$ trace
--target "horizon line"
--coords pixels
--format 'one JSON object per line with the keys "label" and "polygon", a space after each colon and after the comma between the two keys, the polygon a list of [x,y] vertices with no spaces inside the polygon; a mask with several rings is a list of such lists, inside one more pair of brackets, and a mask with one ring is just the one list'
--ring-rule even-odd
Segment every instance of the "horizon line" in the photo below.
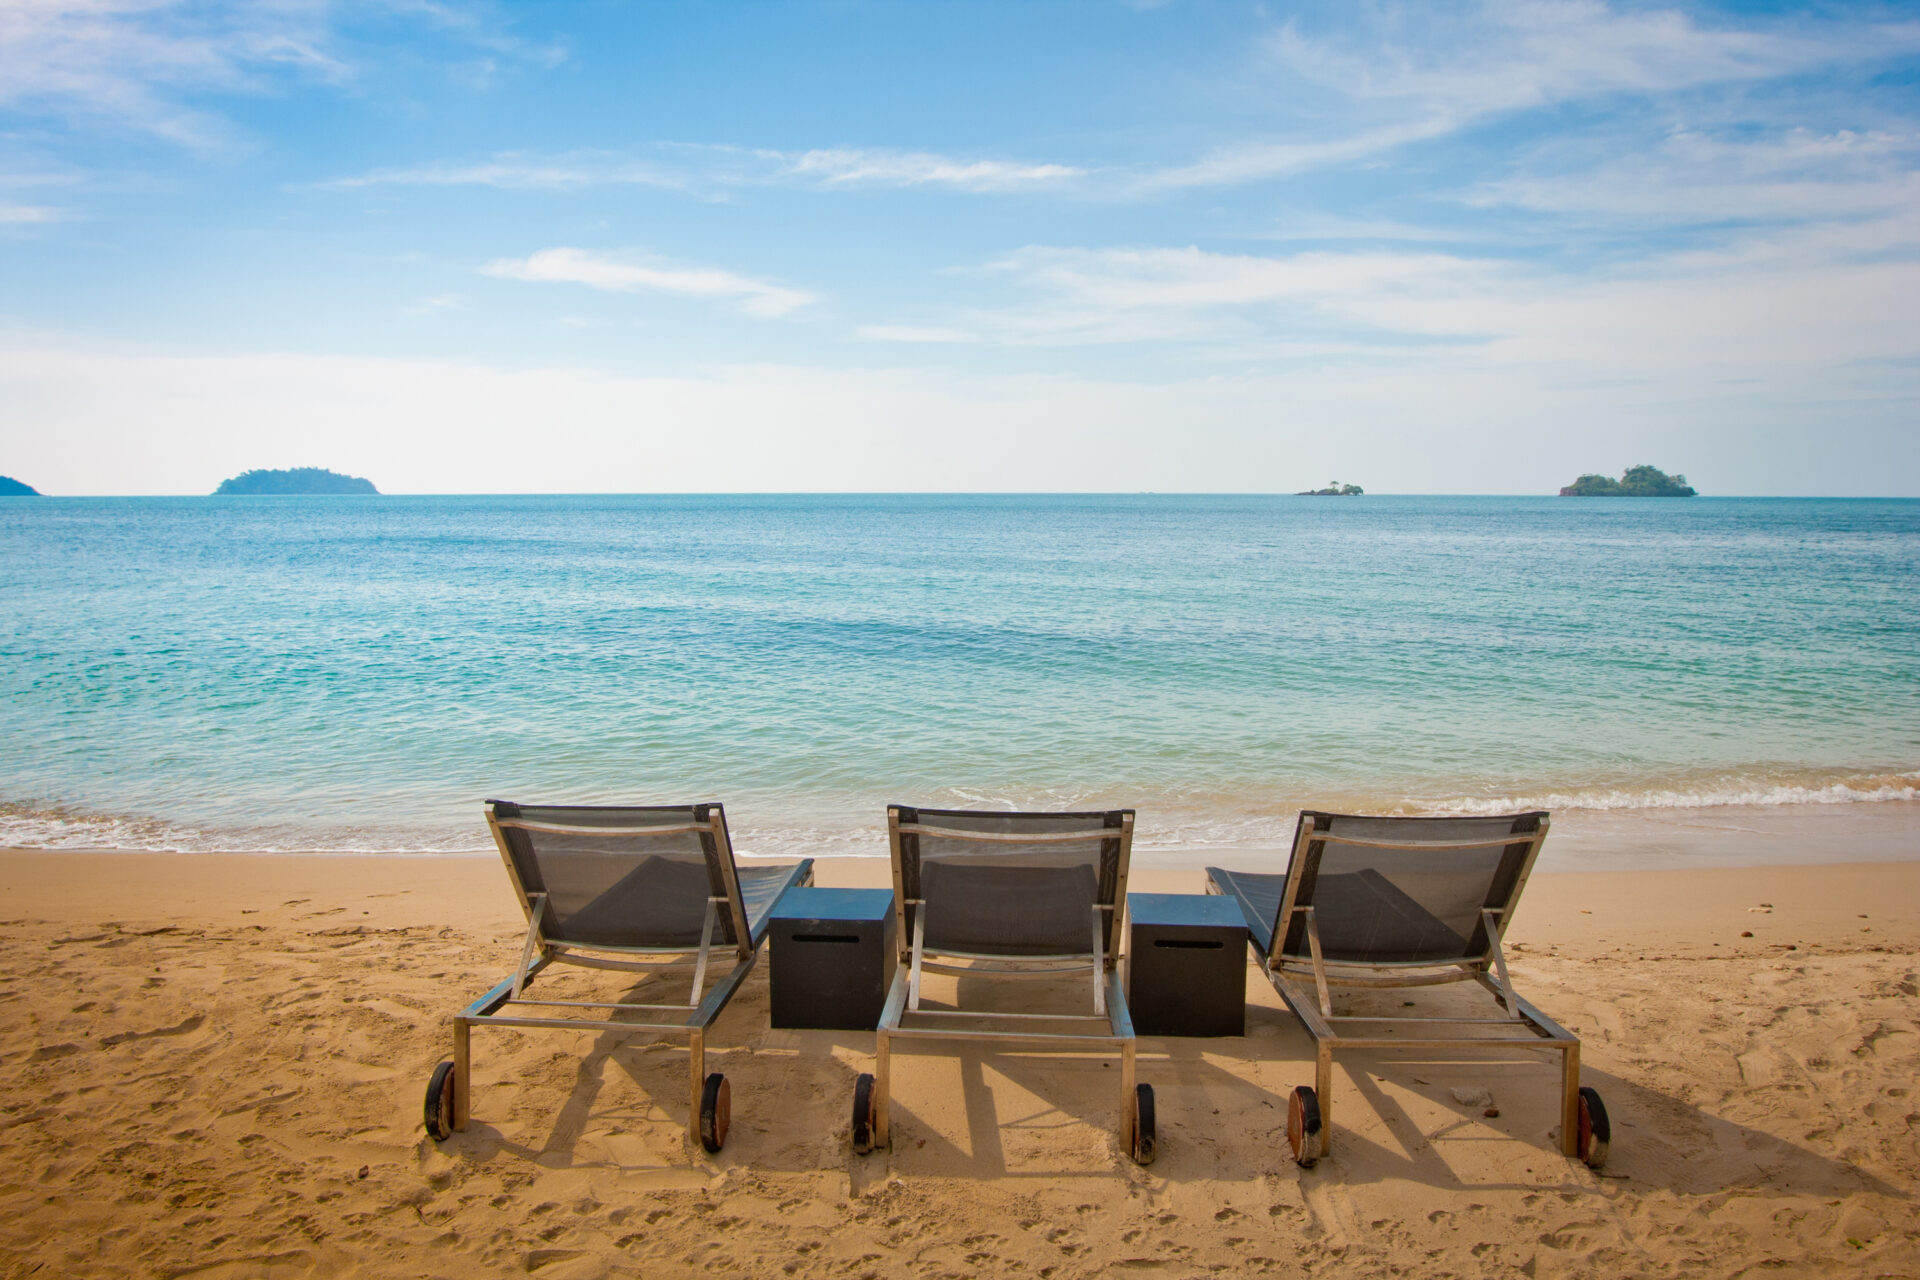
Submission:
{"label": "horizon line", "polygon": [[[1332,495],[1288,490],[898,490],[640,490],[550,491],[383,491],[372,493],[331,493],[223,494],[215,492],[115,493],[55,493],[7,494],[0,497],[90,499],[265,499],[316,498],[358,500],[385,498],[604,498],[629,497],[658,498],[770,497],[821,498],[891,497],[1220,497],[1243,498],[1317,497],[1362,498],[1520,498],[1571,497],[1599,500],[1670,501],[1671,497],[1648,495],[1563,495],[1555,492],[1527,491],[1442,492],[1438,491],[1365,491],[1359,494]],[[1695,493],[1694,499],[1748,500],[1920,500],[1920,494],[1887,494]]]}

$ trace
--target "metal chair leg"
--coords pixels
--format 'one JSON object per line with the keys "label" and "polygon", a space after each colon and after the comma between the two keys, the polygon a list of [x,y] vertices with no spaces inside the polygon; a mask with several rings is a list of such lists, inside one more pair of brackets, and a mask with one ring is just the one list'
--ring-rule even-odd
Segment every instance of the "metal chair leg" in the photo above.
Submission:
{"label": "metal chair leg", "polygon": [[874,1145],[882,1149],[890,1149],[890,1038],[884,1029],[876,1032],[876,1055],[874,1117]]}
{"label": "metal chair leg", "polygon": [[690,1087],[687,1132],[689,1143],[698,1148],[700,1141],[700,1115],[705,1078],[704,1047],[704,1031],[696,1030],[691,1034],[689,1049],[689,1083]]}
{"label": "metal chair leg", "polygon": [[469,1125],[471,1110],[471,1027],[464,1018],[456,1016],[454,1023],[454,1100],[452,1126],[455,1131],[466,1131]]}
{"label": "metal chair leg", "polygon": [[1331,1117],[1331,1098],[1333,1055],[1331,1045],[1322,1044],[1318,1046],[1315,1091],[1320,1113],[1321,1128],[1320,1141],[1320,1157],[1330,1156],[1332,1126]]}
{"label": "metal chair leg", "polygon": [[1579,1104],[1580,1048],[1576,1042],[1562,1050],[1562,1103],[1561,1142],[1563,1153],[1570,1157],[1579,1157]]}

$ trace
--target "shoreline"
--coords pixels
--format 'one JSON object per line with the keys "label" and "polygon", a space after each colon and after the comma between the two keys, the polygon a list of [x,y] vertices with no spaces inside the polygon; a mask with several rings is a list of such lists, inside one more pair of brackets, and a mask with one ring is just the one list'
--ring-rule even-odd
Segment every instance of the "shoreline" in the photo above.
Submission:
{"label": "shoreline", "polygon": [[[334,905],[330,910],[368,928],[397,928],[419,922],[419,903],[432,903],[431,917],[516,943],[525,923],[495,854],[395,858],[361,854],[262,855],[242,854],[93,853],[0,849],[0,888],[15,923],[89,922],[100,927],[187,920],[202,925],[236,923],[286,902],[285,894]],[[1583,951],[1629,939],[1650,940],[1679,952],[1724,946],[1732,954],[1760,952],[1771,945],[1873,947],[1890,937],[1920,943],[1920,858],[1769,866],[1619,867],[1596,870],[1535,869],[1510,934],[1519,944]],[[891,864],[883,857],[816,858],[815,882],[824,887],[889,888]],[[1206,886],[1199,867],[1136,867],[1128,878],[1130,892],[1201,893]],[[1249,867],[1247,860],[1222,859],[1227,866]]]}
{"label": "shoreline", "polygon": [[[1552,813],[1553,826],[1538,865],[1542,872],[1680,869],[1690,867],[1752,867],[1920,860],[1920,800],[1897,799],[1837,804],[1737,805],[1609,810],[1575,809]],[[1285,866],[1295,814],[1275,813],[1269,839],[1202,844],[1155,844],[1150,812],[1135,842],[1134,865],[1142,869],[1197,870],[1213,864],[1277,870]],[[13,845],[0,843],[0,851],[85,856],[328,858],[495,860],[499,854],[489,846],[443,851],[410,849],[252,849],[201,850]],[[758,853],[748,847],[760,841],[735,832],[736,855],[745,860],[789,860],[804,856],[886,861],[885,830],[877,823],[836,838],[810,839],[794,852]]]}

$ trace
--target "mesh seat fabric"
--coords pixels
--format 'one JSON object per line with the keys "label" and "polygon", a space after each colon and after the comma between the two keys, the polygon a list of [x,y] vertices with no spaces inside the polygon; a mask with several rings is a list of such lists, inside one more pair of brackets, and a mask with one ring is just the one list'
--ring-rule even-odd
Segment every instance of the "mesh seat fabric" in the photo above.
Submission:
{"label": "mesh seat fabric", "polygon": [[[924,943],[928,951],[990,956],[1086,955],[1093,951],[1095,907],[1112,907],[1124,872],[1123,827],[1128,811],[1053,813],[933,810],[896,806],[903,827],[896,851],[905,898],[925,900]],[[1100,911],[1104,950],[1110,954],[1115,940],[1112,911]],[[909,929],[921,908],[909,906]]]}
{"label": "mesh seat fabric", "polygon": [[1285,873],[1260,873],[1238,872],[1209,867],[1205,870],[1209,878],[1239,904],[1252,940],[1263,955],[1270,950],[1274,928],[1286,882]]}
{"label": "mesh seat fabric", "polygon": [[[1481,817],[1364,817],[1308,812],[1318,834],[1413,845],[1495,841],[1474,847],[1380,848],[1313,838],[1301,866],[1288,869],[1298,877],[1295,906],[1313,906],[1324,957],[1329,962],[1355,964],[1401,964],[1470,962],[1485,959],[1489,946],[1482,909],[1505,907],[1525,866],[1543,813]],[[1267,932],[1284,929],[1283,954],[1291,960],[1310,956],[1303,915],[1274,925]],[[1277,916],[1282,896],[1274,896],[1271,908]]]}
{"label": "mesh seat fabric", "polygon": [[[700,943],[709,897],[727,898],[725,854],[707,826],[715,805],[640,807],[584,806],[524,806],[492,801],[498,818],[596,830],[543,831],[503,824],[500,832],[524,892],[548,895],[540,930],[547,940],[566,945],[654,949],[694,949]],[[803,864],[735,870],[754,941],[764,935],[767,916],[782,890],[805,869]],[[718,910],[713,942],[732,946],[736,941],[732,911]]]}
{"label": "mesh seat fabric", "polygon": [[1083,864],[1064,867],[1029,867],[1013,865],[980,865],[936,861],[923,865],[922,882],[926,905],[925,946],[932,951],[1003,955],[1081,954],[1090,951],[1098,886],[1093,868]]}

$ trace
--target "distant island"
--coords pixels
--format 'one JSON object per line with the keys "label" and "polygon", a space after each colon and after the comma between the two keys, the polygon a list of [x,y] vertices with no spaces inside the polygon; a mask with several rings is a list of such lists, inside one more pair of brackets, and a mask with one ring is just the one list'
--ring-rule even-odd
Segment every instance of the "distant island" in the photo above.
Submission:
{"label": "distant island", "polygon": [[1597,474],[1586,474],[1579,477],[1573,484],[1560,489],[1559,496],[1696,497],[1696,490],[1688,484],[1684,475],[1669,475],[1650,465],[1629,467],[1619,481]]}
{"label": "distant island", "polygon": [[1294,496],[1358,496],[1364,493],[1363,488],[1357,485],[1340,483],[1336,480],[1330,482],[1326,488],[1313,490],[1301,491]]}
{"label": "distant island", "polygon": [[248,471],[221,483],[214,496],[247,495],[373,495],[379,492],[368,479],[339,474],[323,468],[302,467],[282,470],[259,469]]}
{"label": "distant island", "polygon": [[33,487],[8,476],[0,475],[0,496],[41,496]]}

